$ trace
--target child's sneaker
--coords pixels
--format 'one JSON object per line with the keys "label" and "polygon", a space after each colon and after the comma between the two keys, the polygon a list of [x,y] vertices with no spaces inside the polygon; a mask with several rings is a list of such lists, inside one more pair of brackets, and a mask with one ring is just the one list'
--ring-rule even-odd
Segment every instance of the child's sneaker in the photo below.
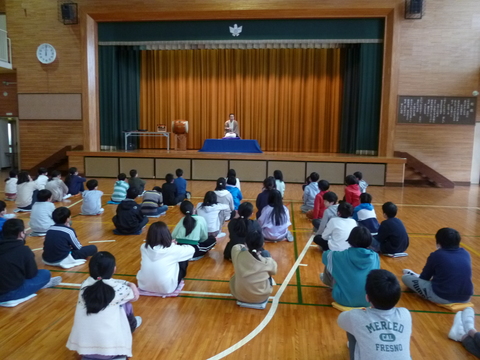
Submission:
{"label": "child's sneaker", "polygon": [[135,316],[135,318],[137,322],[136,328],[134,329],[138,329],[141,325],[143,321],[142,318],[143,317],[138,316]]}
{"label": "child's sneaker", "polygon": [[419,277],[419,274],[416,273],[409,269],[404,269],[403,272],[404,275],[412,275],[418,277]]}

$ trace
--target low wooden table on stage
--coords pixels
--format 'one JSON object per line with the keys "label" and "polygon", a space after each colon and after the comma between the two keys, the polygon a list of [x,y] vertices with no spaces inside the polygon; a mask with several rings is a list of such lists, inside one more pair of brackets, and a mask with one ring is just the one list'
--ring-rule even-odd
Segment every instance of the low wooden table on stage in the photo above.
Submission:
{"label": "low wooden table on stage", "polygon": [[142,137],[140,136],[149,137],[162,136],[167,138],[167,150],[171,149],[170,148],[170,133],[168,132],[157,132],[137,131],[124,131],[124,134],[125,150],[128,150],[128,137],[134,137],[132,136]]}

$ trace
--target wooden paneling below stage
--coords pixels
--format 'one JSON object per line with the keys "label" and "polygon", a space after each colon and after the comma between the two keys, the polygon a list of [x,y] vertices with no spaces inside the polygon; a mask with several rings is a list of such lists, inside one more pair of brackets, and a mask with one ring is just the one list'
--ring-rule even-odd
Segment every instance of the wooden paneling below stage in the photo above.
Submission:
{"label": "wooden paneling below stage", "polygon": [[106,151],[96,152],[74,151],[68,153],[70,167],[75,166],[82,173],[89,177],[117,177],[118,173],[123,172],[127,174],[134,167],[142,178],[164,178],[167,173],[174,173],[177,168],[182,168],[184,172],[184,177],[189,180],[215,180],[219,177],[225,176],[229,168],[235,168],[239,177],[243,181],[261,181],[277,169],[283,172],[285,181],[291,183],[302,183],[307,176],[313,171],[317,171],[321,177],[333,184],[342,184],[346,175],[359,171],[363,172],[370,185],[400,184],[404,182],[405,158],[362,156],[344,154],[295,153],[279,152],[265,152],[261,154],[226,153],[200,153],[195,150],[186,151],[146,150],[137,150],[133,151]]}

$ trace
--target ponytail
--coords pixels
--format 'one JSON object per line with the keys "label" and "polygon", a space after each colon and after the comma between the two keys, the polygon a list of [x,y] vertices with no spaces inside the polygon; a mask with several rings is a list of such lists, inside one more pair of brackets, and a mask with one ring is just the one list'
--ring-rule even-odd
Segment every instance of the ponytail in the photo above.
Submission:
{"label": "ponytail", "polygon": [[185,236],[188,236],[194,229],[196,225],[196,220],[192,217],[194,208],[192,203],[191,202],[187,200],[188,201],[183,201],[180,206],[180,208],[181,212],[185,215],[183,221],[183,225],[185,229]]}
{"label": "ponytail", "polygon": [[238,211],[240,218],[234,219],[232,220],[233,224],[232,225],[232,229],[238,236],[243,237],[247,235],[249,228],[250,223],[249,218],[253,212],[253,205],[249,202],[244,202],[239,206]]}
{"label": "ponytail", "polygon": [[247,235],[245,242],[249,252],[255,259],[260,261],[260,259],[258,255],[258,252],[263,250],[264,240],[263,234],[259,231],[257,230],[253,230],[255,231],[250,231]]}
{"label": "ponytail", "polygon": [[115,290],[108,284],[104,283],[103,279],[109,279],[112,277],[115,267],[115,257],[108,252],[97,252],[91,259],[89,263],[89,268],[90,276],[97,281],[92,285],[85,287],[82,296],[87,311],[87,315],[98,313],[106,308],[111,303],[115,296]]}

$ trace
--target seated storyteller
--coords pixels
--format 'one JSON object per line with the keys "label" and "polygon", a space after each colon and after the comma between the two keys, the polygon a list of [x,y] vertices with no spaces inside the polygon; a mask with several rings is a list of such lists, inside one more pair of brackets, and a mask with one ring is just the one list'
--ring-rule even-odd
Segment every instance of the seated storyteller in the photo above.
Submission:
{"label": "seated storyteller", "polygon": [[472,269],[470,254],[464,249],[460,247],[461,237],[459,233],[455,229],[449,228],[441,228],[435,235],[437,250],[430,254],[421,274],[419,275],[410,270],[406,269],[402,278],[403,283],[409,288],[425,299],[439,304],[460,303],[464,303],[469,302],[473,294]]}
{"label": "seated storyteller", "polygon": [[337,321],[338,325],[347,332],[350,360],[383,360],[387,359],[404,360],[411,360],[410,347],[410,340],[412,332],[412,318],[408,309],[395,307],[401,296],[401,288],[396,276],[386,270],[379,269],[370,271],[367,277],[365,288],[367,299],[371,306],[364,309],[354,309],[340,313]]}
{"label": "seated storyteller", "polygon": [[341,251],[325,251],[322,256],[322,261],[325,266],[325,272],[319,275],[324,284],[333,288],[332,295],[334,300],[341,305],[349,307],[365,307],[369,306],[365,291],[366,279],[371,270],[380,269],[380,260],[378,254],[368,248],[373,240],[369,230],[361,226],[353,228],[347,240],[350,246],[347,250]]}
{"label": "seated storyteller", "polygon": [[148,222],[150,220],[142,214],[140,205],[136,203],[135,199],[139,195],[137,187],[133,186],[127,190],[127,197],[117,206],[116,213],[112,220],[118,233],[122,235],[132,235],[141,232]]}
{"label": "seated storyteller", "polygon": [[155,186],[152,190],[145,191],[143,195],[143,200],[141,206],[141,211],[143,215],[148,216],[154,216],[158,215],[163,214],[168,210],[168,206],[163,204],[163,199],[162,190],[159,186]]}
{"label": "seated storyteller", "polygon": [[405,227],[402,221],[396,217],[397,213],[397,206],[391,202],[385,202],[382,206],[383,215],[385,219],[380,225],[377,236],[374,237],[372,241],[372,249],[375,251],[386,254],[392,254],[405,252],[409,245],[409,238]]}
{"label": "seated storyteller", "polygon": [[85,259],[97,253],[97,247],[94,245],[83,246],[78,239],[75,231],[71,226],[71,213],[69,209],[65,207],[59,207],[54,210],[52,216],[53,220],[55,223],[47,232],[45,238],[42,257],[45,262],[52,263],[58,263],[67,258],[70,254],[75,259]]}
{"label": "seated storyteller", "polygon": [[41,289],[56,286],[62,281],[61,277],[51,277],[50,271],[43,269],[38,270],[34,254],[30,248],[25,245],[26,234],[23,220],[19,219],[8,219],[3,226],[3,239],[0,239],[0,302],[5,302],[23,299],[34,294]]}

